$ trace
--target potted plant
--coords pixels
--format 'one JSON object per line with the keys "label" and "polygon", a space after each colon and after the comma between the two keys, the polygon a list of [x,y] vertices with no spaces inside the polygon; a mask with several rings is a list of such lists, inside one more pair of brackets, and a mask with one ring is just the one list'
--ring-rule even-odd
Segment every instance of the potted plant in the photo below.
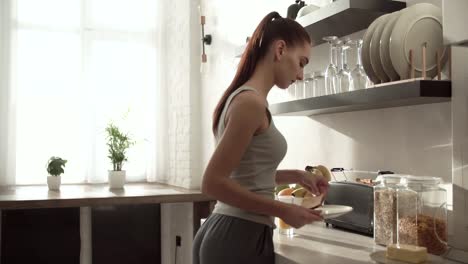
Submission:
{"label": "potted plant", "polygon": [[106,128],[107,140],[107,144],[109,153],[108,157],[111,161],[113,165],[113,170],[109,170],[108,175],[109,185],[111,189],[123,188],[125,182],[126,172],[125,170],[122,170],[123,162],[127,160],[126,152],[128,148],[132,146],[134,143],[127,134],[123,134],[117,126],[110,122]]}
{"label": "potted plant", "polygon": [[49,160],[47,166],[47,171],[49,175],[47,178],[47,183],[50,190],[59,190],[61,182],[61,174],[64,173],[64,168],[67,161],[59,157],[52,156]]}

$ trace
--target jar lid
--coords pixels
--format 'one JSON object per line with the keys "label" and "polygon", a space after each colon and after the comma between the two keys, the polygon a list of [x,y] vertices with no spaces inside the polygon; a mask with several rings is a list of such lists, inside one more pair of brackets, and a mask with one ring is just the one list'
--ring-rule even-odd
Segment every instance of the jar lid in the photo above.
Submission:
{"label": "jar lid", "polygon": [[324,72],[320,71],[314,71],[313,73],[312,71],[312,76],[313,74],[314,78],[318,78],[323,77],[325,76]]}
{"label": "jar lid", "polygon": [[304,74],[304,80],[309,80],[314,78],[314,73],[308,73]]}
{"label": "jar lid", "polygon": [[400,174],[382,174],[384,175],[379,175],[378,178],[381,179],[381,182],[387,185],[396,185],[401,183],[402,179],[406,177],[408,175]]}
{"label": "jar lid", "polygon": [[408,176],[403,179],[402,180],[402,184],[415,185],[428,185],[426,186],[433,185],[437,185],[441,183],[441,179],[440,177],[422,176]]}

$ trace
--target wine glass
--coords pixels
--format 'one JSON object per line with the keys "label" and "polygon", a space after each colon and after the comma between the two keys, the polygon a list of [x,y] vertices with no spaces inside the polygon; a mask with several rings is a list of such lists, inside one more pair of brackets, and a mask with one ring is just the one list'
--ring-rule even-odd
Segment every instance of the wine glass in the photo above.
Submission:
{"label": "wine glass", "polygon": [[323,40],[327,41],[329,43],[330,49],[329,54],[330,52],[330,62],[326,69],[325,70],[325,85],[326,93],[328,94],[332,94],[336,93],[336,77],[338,69],[337,68],[335,61],[336,42],[339,38],[335,36],[328,36],[323,38]]}
{"label": "wine glass", "polygon": [[339,49],[341,55],[340,68],[337,74],[337,92],[340,93],[349,91],[352,84],[351,71],[348,65],[348,63],[347,54],[350,47],[349,45],[350,39],[346,39],[338,45]]}
{"label": "wine glass", "polygon": [[367,88],[372,85],[372,83],[366,74],[364,69],[362,65],[362,56],[361,58],[363,39],[358,39],[360,40],[351,41],[350,44],[355,45],[357,50],[357,57],[356,55],[357,60],[355,68],[351,71],[352,83],[352,90],[364,89]]}

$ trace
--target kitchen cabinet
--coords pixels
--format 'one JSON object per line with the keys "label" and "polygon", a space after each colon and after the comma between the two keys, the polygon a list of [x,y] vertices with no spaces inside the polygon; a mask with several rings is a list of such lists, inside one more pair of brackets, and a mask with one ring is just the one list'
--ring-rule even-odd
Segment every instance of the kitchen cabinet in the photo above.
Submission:
{"label": "kitchen cabinet", "polygon": [[96,207],[91,209],[92,220],[91,223],[92,230],[91,234],[92,240],[92,263],[96,264],[103,263],[118,263],[122,264],[129,263],[160,263],[161,259],[161,241],[160,218],[160,205],[127,205]]}
{"label": "kitchen cabinet", "polygon": [[[11,263],[45,263],[49,264],[58,263],[80,264],[81,245],[80,224],[80,208],[44,208],[40,209],[11,209],[2,211],[2,247],[1,262],[6,264]],[[92,248],[91,253],[92,263],[98,264],[103,263],[161,263],[160,208],[158,204],[137,205],[101,206],[92,208],[91,228]]]}
{"label": "kitchen cabinet", "polygon": [[[192,203],[193,208],[188,218],[194,222],[187,223],[193,227],[187,237],[193,237],[200,225],[200,219],[208,216],[212,209],[213,201],[199,191],[154,183],[128,183],[123,190],[109,190],[108,184],[76,185],[62,185],[60,192],[49,191],[46,185],[28,186],[9,186],[0,188],[1,263],[83,263],[162,263],[163,251],[163,244],[173,247],[172,243],[168,244],[170,239],[161,239],[161,219],[164,218],[161,208],[164,204]],[[190,243],[182,243],[186,248]]]}
{"label": "kitchen cabinet", "polygon": [[42,209],[18,209],[2,210],[1,219],[2,228],[1,237],[1,263],[7,264],[12,263],[42,263],[46,264],[63,263],[78,264],[80,257],[80,227],[79,208],[47,208]]}

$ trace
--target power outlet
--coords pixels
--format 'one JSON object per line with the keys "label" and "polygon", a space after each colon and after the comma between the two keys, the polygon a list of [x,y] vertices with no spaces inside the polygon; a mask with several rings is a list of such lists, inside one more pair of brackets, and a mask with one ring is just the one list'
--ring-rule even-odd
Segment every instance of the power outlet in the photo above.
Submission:
{"label": "power outlet", "polygon": [[181,245],[181,236],[177,235],[176,238],[176,247],[180,247]]}

